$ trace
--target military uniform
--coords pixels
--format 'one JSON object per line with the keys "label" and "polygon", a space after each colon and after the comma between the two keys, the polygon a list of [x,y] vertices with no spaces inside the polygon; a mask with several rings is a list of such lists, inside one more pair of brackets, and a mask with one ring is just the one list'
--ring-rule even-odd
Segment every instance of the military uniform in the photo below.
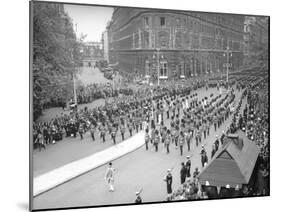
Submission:
{"label": "military uniform", "polygon": [[124,141],[125,129],[125,127],[123,123],[120,128],[121,135],[122,139],[122,141]]}
{"label": "military uniform", "polygon": [[184,138],[184,135],[180,135],[179,137],[179,141],[180,153],[182,156],[183,152]]}
{"label": "military uniform", "polygon": [[160,141],[160,137],[159,134],[156,134],[154,140],[155,151],[158,152],[158,145]]}
{"label": "military uniform", "polygon": [[144,137],[145,140],[146,150],[148,150],[148,144],[150,140],[149,132],[147,131],[145,134],[145,139]]}
{"label": "military uniform", "polygon": [[90,130],[91,136],[93,141],[95,141],[95,133],[94,135],[95,131],[95,127],[92,125]]}

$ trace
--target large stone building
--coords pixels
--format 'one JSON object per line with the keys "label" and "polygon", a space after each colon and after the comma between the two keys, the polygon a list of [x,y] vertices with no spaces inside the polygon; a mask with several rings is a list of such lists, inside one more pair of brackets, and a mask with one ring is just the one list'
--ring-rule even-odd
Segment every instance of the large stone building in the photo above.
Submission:
{"label": "large stone building", "polygon": [[193,12],[150,9],[115,8],[112,19],[107,28],[108,32],[109,52],[110,63],[115,63],[119,64],[120,72],[132,77],[149,75],[156,80],[159,71],[160,79],[189,77],[212,73],[218,71],[224,71],[224,63],[226,63],[226,58],[224,53],[228,46],[232,53],[229,61],[232,65],[232,69],[237,69],[243,64],[243,44],[244,16],[239,15],[217,14]]}
{"label": "large stone building", "polygon": [[93,67],[97,61],[103,60],[103,46],[102,42],[86,42],[82,45],[82,49],[80,50],[82,54],[82,62],[84,67]]}
{"label": "large stone building", "polygon": [[108,32],[106,29],[102,34],[103,51],[103,56],[105,61],[109,62],[109,53],[108,38]]}
{"label": "large stone building", "polygon": [[[250,65],[257,64],[259,60],[264,60],[259,56],[263,55],[263,57],[267,54],[268,48],[269,22],[268,17],[258,16],[256,17],[252,16],[248,16],[245,18],[244,27],[244,56],[245,54],[244,63],[246,65]],[[268,58],[264,58],[265,61],[268,61]]]}

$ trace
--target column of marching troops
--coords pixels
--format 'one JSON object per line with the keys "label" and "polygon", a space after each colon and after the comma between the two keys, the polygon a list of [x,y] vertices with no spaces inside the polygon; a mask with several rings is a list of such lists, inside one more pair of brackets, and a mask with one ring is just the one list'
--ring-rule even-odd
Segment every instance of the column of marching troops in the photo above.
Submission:
{"label": "column of marching troops", "polygon": [[[158,147],[160,143],[164,144],[167,155],[170,151],[170,145],[174,144],[175,148],[180,148],[180,155],[182,155],[185,142],[189,152],[191,149],[191,142],[194,140],[196,144],[196,148],[210,133],[210,129],[213,125],[215,131],[220,127],[229,116],[231,112],[229,107],[235,98],[233,90],[224,96],[220,95],[214,96],[210,94],[210,98],[206,97],[199,101],[196,93],[189,95],[184,94],[172,96],[167,95],[163,97],[156,102],[155,114],[156,114],[155,121],[153,116],[150,121],[151,125],[147,125],[145,132],[145,146],[147,151],[151,143],[154,147],[156,152],[158,151]],[[203,145],[202,146],[202,166],[209,161]],[[217,136],[212,153],[212,157],[219,148],[218,136]],[[170,127],[165,122],[165,118],[170,121]],[[219,140],[223,140],[222,136]]]}

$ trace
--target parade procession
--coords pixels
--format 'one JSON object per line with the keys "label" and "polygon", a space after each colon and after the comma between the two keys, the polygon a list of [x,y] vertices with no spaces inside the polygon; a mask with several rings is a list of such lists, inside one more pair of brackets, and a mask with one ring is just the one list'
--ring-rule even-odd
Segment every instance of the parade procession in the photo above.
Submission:
{"label": "parade procession", "polygon": [[[66,4],[34,2],[34,29],[33,90],[33,118],[32,131],[33,163],[33,205],[35,209],[151,203],[173,201],[214,199],[259,196],[269,196],[269,77],[268,54],[268,21],[267,17],[134,8],[87,6]],[[88,24],[100,21],[103,25],[101,31],[84,28],[79,21],[87,7],[93,10],[93,19],[85,20]],[[48,36],[43,36],[47,23],[55,23],[54,32],[48,31]],[[51,52],[45,52],[39,45],[50,45]],[[97,10],[101,10],[104,15],[99,19]],[[253,33],[258,29],[260,33]]]}

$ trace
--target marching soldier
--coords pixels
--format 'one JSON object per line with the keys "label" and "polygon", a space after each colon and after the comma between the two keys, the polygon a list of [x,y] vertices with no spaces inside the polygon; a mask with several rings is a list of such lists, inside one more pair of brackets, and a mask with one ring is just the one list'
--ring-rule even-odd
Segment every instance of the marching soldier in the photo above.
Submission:
{"label": "marching soldier", "polygon": [[184,139],[184,135],[182,131],[180,132],[179,141],[180,153],[182,157],[183,151]]}
{"label": "marching soldier", "polygon": [[216,132],[217,129],[217,124],[218,118],[217,120],[217,115],[215,113],[214,117],[213,122],[214,120],[214,128]]}
{"label": "marching soldier", "polygon": [[202,126],[204,137],[204,139],[206,139],[207,131],[207,127],[206,122],[205,120]]}
{"label": "marching soldier", "polygon": [[149,132],[148,127],[145,131],[145,140],[146,150],[148,150],[148,144],[150,140]]}
{"label": "marching soldier", "polygon": [[95,131],[95,128],[93,124],[92,123],[90,131],[91,135],[93,141],[95,141],[95,133],[94,135]]}
{"label": "marching soldier", "polygon": [[197,148],[199,141],[199,130],[197,129],[195,129],[195,134],[196,146]]}
{"label": "marching soldier", "polygon": [[80,135],[80,139],[83,140],[83,127],[81,123],[79,126],[79,127],[78,131]]}
{"label": "marching soldier", "polygon": [[191,137],[191,132],[188,131],[186,134],[186,137],[185,135],[187,145],[188,151],[190,151],[190,147]]}
{"label": "marching soldier", "polygon": [[179,128],[177,125],[175,128],[174,134],[175,132],[174,136],[175,142],[175,146],[177,150],[178,145],[179,135]]}
{"label": "marching soldier", "polygon": [[124,141],[125,127],[125,126],[123,123],[120,127],[121,137],[122,137],[122,141]]}
{"label": "marching soldier", "polygon": [[105,130],[105,125],[104,122],[101,126],[100,131],[100,137],[101,137],[103,142],[105,142],[105,136],[106,128]]}
{"label": "marching soldier", "polygon": [[169,153],[169,146],[171,142],[172,139],[171,134],[169,129],[168,128],[165,140],[165,143],[167,154]]}
{"label": "marching soldier", "polygon": [[116,134],[117,128],[114,126],[113,125],[111,132],[111,136],[113,140],[113,143],[116,144]]}
{"label": "marching soldier", "polygon": [[133,124],[131,119],[128,124],[128,128],[129,130],[130,136],[132,136]]}
{"label": "marching soldier", "polygon": [[160,141],[160,136],[158,130],[155,130],[155,136],[154,141],[155,151],[158,152],[158,145]]}

